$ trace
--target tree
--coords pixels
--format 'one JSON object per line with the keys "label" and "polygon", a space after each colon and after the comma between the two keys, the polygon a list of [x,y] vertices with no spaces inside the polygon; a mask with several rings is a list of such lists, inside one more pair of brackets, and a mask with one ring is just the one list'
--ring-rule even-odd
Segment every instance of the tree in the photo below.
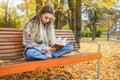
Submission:
{"label": "tree", "polygon": [[81,26],[81,0],[68,0],[68,4],[71,11],[71,16],[72,22],[71,20],[72,24],[72,27],[71,28],[73,31],[75,35],[76,42],[79,44],[80,40],[80,36]]}
{"label": "tree", "polygon": [[35,14],[36,16],[36,4],[35,0],[24,0],[24,2],[17,6],[18,10],[20,11],[21,15],[19,15],[21,18],[21,22],[20,20],[21,26],[22,27],[24,27],[25,23],[28,22],[29,18],[30,20]]}
{"label": "tree", "polygon": [[100,11],[100,10],[97,5],[94,4],[94,8],[93,6],[92,11],[91,8],[88,12],[89,14],[89,18],[91,22],[90,24],[90,28],[92,32],[92,40],[95,40],[96,34],[96,24],[100,18],[100,14],[101,16]]}
{"label": "tree", "polygon": [[36,5],[37,3],[36,8],[36,14],[40,9],[41,11],[41,9],[44,5],[44,0],[36,0]]}
{"label": "tree", "polygon": [[5,20],[6,22],[5,17],[5,6],[4,8],[5,4],[3,1],[0,5],[0,27],[4,27],[5,25]]}
{"label": "tree", "polygon": [[68,0],[68,5],[71,11],[71,23],[72,21],[71,25],[72,23],[71,28],[74,33],[77,31],[75,31],[76,29],[76,11],[75,0]]}
{"label": "tree", "polygon": [[[0,7],[0,14],[1,12],[0,16],[1,18],[0,23],[0,27],[9,27],[7,28],[12,27],[17,27],[18,25],[21,26],[19,24],[20,20],[19,15],[18,17],[16,9],[17,8],[13,7],[13,4],[14,0],[12,0],[11,4],[10,1],[11,0],[8,0],[5,2],[0,3],[1,4]],[[13,15],[14,15],[14,16],[13,17]]]}
{"label": "tree", "polygon": [[54,0],[53,3],[54,4],[55,16],[56,20],[55,18],[55,29],[62,29],[62,19],[63,15],[62,17],[63,11],[63,7],[65,0],[60,0],[60,3],[59,0]]}
{"label": "tree", "polygon": [[[75,38],[77,43],[79,44],[81,35],[80,36],[81,30],[81,0],[76,0],[76,31]],[[80,46],[79,45],[79,47],[80,47]]]}
{"label": "tree", "polygon": [[9,0],[8,0],[5,5],[5,13],[4,22],[4,26],[7,27],[8,27],[8,4]]}
{"label": "tree", "polygon": [[[84,0],[82,1],[86,4],[88,13],[89,13],[89,21],[90,23],[88,25],[90,28],[92,32],[92,40],[95,40],[96,33],[97,27],[98,26],[102,25],[103,28],[106,24],[107,27],[108,22],[107,24],[108,20],[107,22],[108,19],[106,15],[108,15],[107,11],[109,11],[112,7],[113,5],[114,7],[115,1],[111,0]],[[95,2],[92,2],[93,1]]]}

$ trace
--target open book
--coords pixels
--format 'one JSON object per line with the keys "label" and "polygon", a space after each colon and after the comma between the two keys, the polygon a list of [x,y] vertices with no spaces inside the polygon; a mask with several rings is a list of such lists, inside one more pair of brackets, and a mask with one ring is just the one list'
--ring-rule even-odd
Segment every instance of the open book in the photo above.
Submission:
{"label": "open book", "polygon": [[57,51],[58,50],[59,50],[64,47],[67,43],[66,38],[62,39],[61,37],[57,38],[56,37],[55,44],[51,47],[55,47]]}

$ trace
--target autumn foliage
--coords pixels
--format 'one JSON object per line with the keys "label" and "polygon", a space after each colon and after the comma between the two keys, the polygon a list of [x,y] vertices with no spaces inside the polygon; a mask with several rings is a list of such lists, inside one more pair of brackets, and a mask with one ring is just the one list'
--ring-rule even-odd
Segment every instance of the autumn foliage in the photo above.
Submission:
{"label": "autumn foliage", "polygon": [[[97,60],[82,62],[74,64],[62,66],[48,69],[39,70],[39,69],[35,71],[22,73],[11,75],[0,77],[0,80],[120,80],[120,44],[119,42],[109,41],[100,41],[101,46],[101,50],[100,52],[102,53],[102,57],[100,65],[101,69],[101,74],[100,79],[96,79],[97,75]],[[80,51],[83,52],[96,52],[97,50],[97,44],[96,44],[91,41],[92,42],[81,42],[81,47]],[[70,54],[74,54],[73,52]]]}

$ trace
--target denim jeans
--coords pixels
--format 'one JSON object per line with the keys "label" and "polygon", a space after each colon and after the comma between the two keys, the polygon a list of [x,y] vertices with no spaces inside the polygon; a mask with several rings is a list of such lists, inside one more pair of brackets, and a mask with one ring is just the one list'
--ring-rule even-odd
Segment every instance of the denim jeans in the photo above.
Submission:
{"label": "denim jeans", "polygon": [[[28,48],[25,52],[25,56],[27,59],[28,60],[41,60],[39,59],[43,60],[48,58],[47,57],[45,53],[42,53],[38,50],[34,48]],[[55,58],[62,56],[62,55],[67,53],[73,51],[74,49],[73,45],[67,44],[66,46],[59,50],[54,52],[51,52],[52,57]]]}

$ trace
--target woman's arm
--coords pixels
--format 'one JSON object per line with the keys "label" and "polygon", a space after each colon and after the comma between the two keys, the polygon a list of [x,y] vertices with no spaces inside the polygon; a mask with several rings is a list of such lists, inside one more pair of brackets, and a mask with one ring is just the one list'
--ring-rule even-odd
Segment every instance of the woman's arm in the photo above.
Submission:
{"label": "woman's arm", "polygon": [[43,43],[38,43],[34,41],[31,39],[31,35],[30,31],[32,23],[31,25],[31,23],[27,23],[27,24],[23,31],[23,45],[27,48],[31,47],[35,48],[44,53],[45,53],[47,48],[45,47]]}

